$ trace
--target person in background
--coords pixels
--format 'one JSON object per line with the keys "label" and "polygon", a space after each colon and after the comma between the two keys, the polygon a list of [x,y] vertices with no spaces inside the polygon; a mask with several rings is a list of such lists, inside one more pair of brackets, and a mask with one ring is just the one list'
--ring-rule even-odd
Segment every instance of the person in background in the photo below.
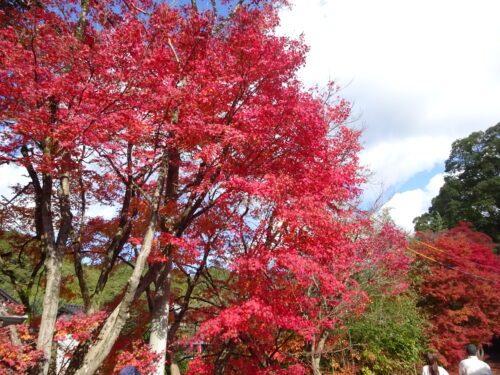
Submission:
{"label": "person in background", "polygon": [[492,373],[489,365],[482,361],[476,356],[477,352],[477,347],[473,344],[469,344],[466,346],[466,350],[468,358],[461,361],[459,365],[459,375],[492,375]]}
{"label": "person in background", "polygon": [[422,375],[449,375],[447,371],[442,367],[438,366],[437,357],[435,353],[428,352],[426,353],[425,354],[425,360],[427,364],[423,367],[422,371]]}
{"label": "person in background", "polygon": [[135,369],[137,368],[133,366],[125,366],[119,373],[119,375],[141,375],[139,371],[139,370]]}

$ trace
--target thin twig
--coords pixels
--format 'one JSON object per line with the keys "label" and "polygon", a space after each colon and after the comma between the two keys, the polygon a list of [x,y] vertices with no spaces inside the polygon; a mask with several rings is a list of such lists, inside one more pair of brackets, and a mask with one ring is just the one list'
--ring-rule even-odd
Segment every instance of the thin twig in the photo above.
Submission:
{"label": "thin twig", "polygon": [[32,182],[29,182],[24,188],[17,193],[14,197],[9,200],[4,196],[3,195],[1,196],[6,202],[7,203],[1,202],[0,203],[7,207],[9,205],[18,197],[25,192],[28,188],[28,187],[32,185]]}

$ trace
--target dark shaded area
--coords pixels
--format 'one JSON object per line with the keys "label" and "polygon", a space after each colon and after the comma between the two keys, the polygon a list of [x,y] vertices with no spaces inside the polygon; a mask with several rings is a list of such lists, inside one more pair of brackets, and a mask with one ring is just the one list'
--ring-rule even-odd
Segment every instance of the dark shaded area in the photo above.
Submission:
{"label": "dark shaded area", "polygon": [[499,337],[492,339],[492,345],[490,346],[485,346],[484,349],[486,361],[490,362],[497,363],[500,368],[500,337]]}

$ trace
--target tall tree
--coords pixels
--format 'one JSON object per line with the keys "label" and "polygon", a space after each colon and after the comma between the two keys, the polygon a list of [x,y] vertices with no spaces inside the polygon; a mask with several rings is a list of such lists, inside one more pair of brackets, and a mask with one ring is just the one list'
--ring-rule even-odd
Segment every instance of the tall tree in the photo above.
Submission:
{"label": "tall tree", "polygon": [[428,212],[418,217],[414,221],[416,230],[430,230],[451,229],[461,221],[471,222],[476,230],[490,236],[496,243],[500,243],[500,123],[484,131],[475,132],[465,138],[457,140],[453,143],[451,153],[445,165],[445,182],[438,195],[433,200]]}
{"label": "tall tree", "polygon": [[[359,195],[357,169],[358,133],[344,125],[350,105],[337,96],[333,83],[325,91],[305,90],[297,76],[307,50],[301,41],[276,36],[278,1],[216,1],[177,6],[177,2],[133,1],[68,2],[61,0],[46,0],[42,5],[17,13],[18,21],[1,29],[0,101],[2,108],[1,161],[25,168],[32,182],[21,196],[34,204],[28,211],[34,228],[20,228],[25,234],[36,233],[35,242],[47,269],[45,300],[37,344],[47,359],[40,373],[47,374],[59,294],[63,256],[71,256],[88,317],[103,307],[106,317],[92,323],[92,335],[84,335],[65,373],[95,374],[121,335],[134,302],[147,292],[151,315],[150,346],[155,358],[155,374],[163,374],[169,339],[186,315],[193,289],[202,279],[210,283],[209,293],[225,296],[218,308],[220,320],[205,311],[203,334],[222,350],[215,364],[221,374],[246,361],[241,351],[226,351],[242,342],[257,360],[240,369],[247,372],[301,365],[286,355],[280,333],[285,330],[307,340],[337,320],[336,307],[360,294],[353,276],[368,251],[363,241],[357,241],[364,223],[352,213],[347,203]],[[113,305],[102,307],[100,298],[119,257],[133,266],[133,271]],[[171,279],[174,271],[183,274],[188,286],[174,322],[169,321],[172,300]],[[87,219],[91,202],[119,211],[112,220]],[[208,265],[221,267],[230,275],[222,290],[211,284]],[[102,271],[96,285],[88,285],[82,263],[91,261]],[[224,318],[234,319],[241,312],[240,326],[227,326]],[[229,338],[223,342],[213,333],[228,331]],[[272,335],[278,335],[273,348],[265,343]],[[326,317],[320,314],[323,307],[331,307]]]}

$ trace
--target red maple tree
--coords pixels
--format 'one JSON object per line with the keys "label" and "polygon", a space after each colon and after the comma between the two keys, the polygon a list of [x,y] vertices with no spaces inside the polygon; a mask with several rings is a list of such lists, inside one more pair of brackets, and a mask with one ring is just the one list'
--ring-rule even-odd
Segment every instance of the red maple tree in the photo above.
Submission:
{"label": "red maple tree", "polygon": [[[288,335],[308,343],[323,329],[336,325],[341,315],[337,310],[348,310],[360,295],[354,277],[368,256],[373,263],[386,255],[367,246],[361,234],[366,224],[354,215],[348,204],[360,194],[357,157],[359,133],[344,124],[350,112],[350,104],[338,97],[334,83],[324,90],[306,90],[297,76],[307,49],[302,42],[275,35],[278,1],[222,1],[222,6],[202,10],[194,0],[189,7],[151,1],[72,1],[48,0],[13,13],[15,22],[6,22],[1,31],[0,97],[2,108],[1,161],[27,169],[31,185],[20,194],[31,203],[32,232],[47,272],[43,306],[37,344],[47,359],[40,373],[48,372],[61,284],[62,260],[71,257],[88,317],[100,309],[101,295],[119,259],[133,264],[133,273],[102,321],[90,319],[98,337],[87,348],[82,342],[66,372],[92,375],[101,365],[121,335],[134,302],[146,292],[151,314],[149,346],[156,354],[155,374],[163,374],[168,345],[192,307],[193,290],[205,280],[208,305],[223,297],[222,304],[198,312],[203,322],[198,337],[211,341],[212,351],[238,346],[217,363],[199,357],[193,366],[217,366],[219,372],[308,372],[297,350],[290,355]],[[87,218],[90,203],[118,211],[113,219]],[[101,271],[96,285],[89,286],[83,269],[90,261]],[[187,287],[182,296],[171,290],[172,274],[181,274]],[[217,283],[209,275],[214,266],[223,269],[230,277]],[[73,329],[86,339],[88,318],[81,317]],[[173,298],[180,302],[169,320]],[[322,315],[324,306],[331,306],[328,314]]]}
{"label": "red maple tree", "polygon": [[427,266],[422,273],[423,281],[419,287],[422,308],[428,313],[431,324],[429,330],[431,346],[441,354],[446,364],[455,365],[464,357],[464,346],[469,343],[474,343],[480,346],[488,344],[494,337],[500,335],[500,287],[500,261],[494,253],[494,244],[488,236],[472,230],[468,223],[460,223],[457,227],[438,234],[420,232],[416,238],[426,243],[418,242],[414,244],[415,250],[433,259],[433,261],[424,260]]}

